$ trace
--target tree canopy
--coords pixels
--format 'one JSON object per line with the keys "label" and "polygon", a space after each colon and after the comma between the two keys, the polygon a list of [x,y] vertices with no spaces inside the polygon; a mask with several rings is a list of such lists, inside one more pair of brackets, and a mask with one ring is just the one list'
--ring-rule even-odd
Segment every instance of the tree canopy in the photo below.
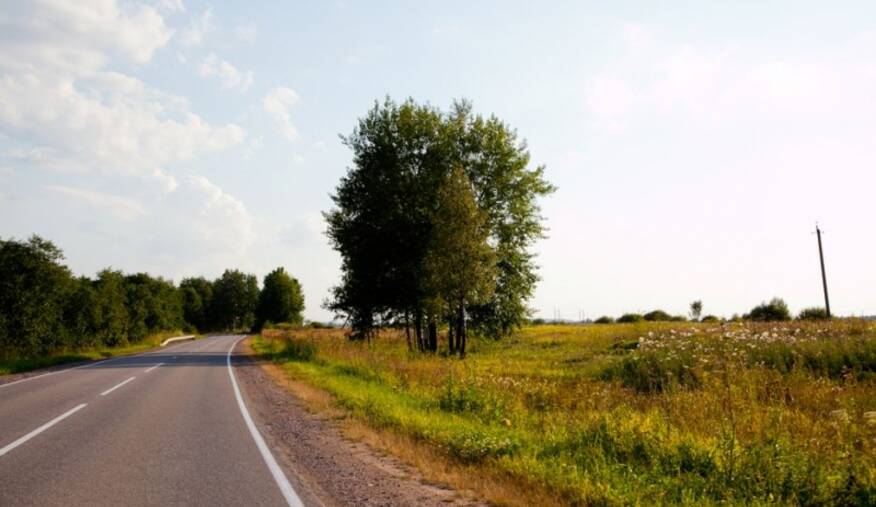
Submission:
{"label": "tree canopy", "polygon": [[[490,336],[501,337],[525,322],[529,314],[527,303],[538,279],[530,245],[545,233],[537,200],[555,190],[543,177],[544,167],[530,168],[530,157],[524,143],[518,141],[516,132],[498,119],[474,114],[469,102],[455,102],[448,113],[408,100],[400,104],[389,100],[375,105],[343,141],[353,151],[353,163],[333,194],[334,208],[326,213],[329,239],[342,258],[342,282],[335,287],[327,307],[348,319],[357,338],[368,337],[379,325],[394,324],[412,325],[425,348],[433,349],[437,324],[459,322],[460,311],[448,308],[449,286],[465,294],[461,320]],[[466,285],[459,280],[473,274]],[[454,227],[468,233],[454,234]]]}
{"label": "tree canopy", "polygon": [[289,323],[300,326],[303,322],[304,298],[299,281],[287,273],[284,268],[280,267],[265,276],[262,289],[259,296],[256,312],[256,327],[260,329],[266,322],[281,323]]}

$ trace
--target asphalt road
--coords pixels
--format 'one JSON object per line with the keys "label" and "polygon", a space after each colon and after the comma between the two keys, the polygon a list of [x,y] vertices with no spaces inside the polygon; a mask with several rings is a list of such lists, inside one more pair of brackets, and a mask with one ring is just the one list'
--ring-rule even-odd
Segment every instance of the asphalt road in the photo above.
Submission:
{"label": "asphalt road", "polygon": [[39,505],[300,505],[299,495],[289,483],[292,474],[278,466],[250,416],[233,371],[233,349],[240,336],[219,336],[171,345],[160,351],[113,359],[0,386],[0,506]]}

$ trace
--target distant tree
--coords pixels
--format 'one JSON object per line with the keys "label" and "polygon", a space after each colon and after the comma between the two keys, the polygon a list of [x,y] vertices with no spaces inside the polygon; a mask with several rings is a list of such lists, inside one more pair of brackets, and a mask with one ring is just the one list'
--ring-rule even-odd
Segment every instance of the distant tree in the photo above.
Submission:
{"label": "distant tree", "polygon": [[787,305],[781,298],[773,298],[769,303],[765,302],[757,306],[744,316],[744,319],[756,321],[785,321],[791,319],[791,315]]}
{"label": "distant tree", "polygon": [[696,321],[700,319],[703,309],[703,304],[701,300],[696,300],[690,303],[690,309],[689,313],[691,320]]}
{"label": "distant tree", "polygon": [[703,316],[700,320],[702,322],[716,322],[721,320],[716,316],[714,315],[705,315],[707,316]]}
{"label": "distant tree", "polygon": [[184,278],[180,283],[180,290],[182,294],[183,315],[186,322],[196,329],[203,332],[214,328],[211,307],[213,296],[213,286],[211,282],[202,277],[195,278]]}
{"label": "distant tree", "polygon": [[631,313],[627,313],[618,318],[616,322],[621,323],[632,323],[639,322],[644,320],[642,314]]}
{"label": "distant tree", "polygon": [[258,302],[259,292],[257,278],[253,275],[243,273],[237,270],[227,270],[213,284],[213,300],[212,305],[217,329],[232,330],[251,329],[255,323],[255,312]]}
{"label": "distant tree", "polygon": [[303,323],[304,298],[299,281],[288,274],[282,266],[265,276],[263,286],[259,296],[256,314],[256,327],[260,329],[266,322],[281,323],[289,323],[299,326]]}
{"label": "distant tree", "polygon": [[673,319],[667,312],[657,309],[659,310],[654,310],[643,315],[643,319],[647,321],[669,321]]}
{"label": "distant tree", "polygon": [[65,300],[73,287],[73,280],[70,271],[60,264],[64,254],[52,243],[35,235],[26,241],[0,240],[0,356],[44,354],[66,344],[66,330],[64,324],[64,314]]}
{"label": "distant tree", "polygon": [[183,312],[181,295],[172,283],[159,277],[153,277],[146,273],[139,273],[125,276],[125,286],[127,306],[129,320],[128,331],[128,339],[135,342],[140,340],[153,333],[164,330],[180,329],[183,325]]}
{"label": "distant tree", "polygon": [[125,277],[122,272],[105,269],[98,273],[97,278],[93,283],[95,293],[96,325],[97,335],[96,342],[104,345],[113,346],[124,344],[129,341],[129,329],[131,325],[127,302],[127,293]]}
{"label": "distant tree", "polygon": [[825,320],[829,319],[829,318],[825,309],[821,307],[812,307],[801,310],[797,317],[798,320]]}
{"label": "distant tree", "polygon": [[606,316],[601,316],[594,321],[594,323],[599,324],[609,324],[614,323],[614,319],[612,317]]}

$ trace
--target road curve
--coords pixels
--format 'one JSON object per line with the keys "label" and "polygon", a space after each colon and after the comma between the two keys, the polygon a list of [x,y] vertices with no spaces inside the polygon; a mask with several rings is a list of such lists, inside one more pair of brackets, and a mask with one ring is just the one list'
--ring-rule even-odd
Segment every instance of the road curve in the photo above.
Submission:
{"label": "road curve", "polygon": [[233,350],[240,336],[220,336],[174,345],[159,351],[108,360],[0,387],[0,505],[302,505],[298,493],[286,477],[295,483],[295,477],[277,464],[248,414],[245,399],[237,387],[233,370]]}

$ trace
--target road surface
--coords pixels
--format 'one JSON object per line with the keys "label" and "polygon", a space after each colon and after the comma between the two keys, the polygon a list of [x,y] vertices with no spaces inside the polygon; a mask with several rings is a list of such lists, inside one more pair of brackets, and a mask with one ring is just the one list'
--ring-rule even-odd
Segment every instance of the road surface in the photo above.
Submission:
{"label": "road surface", "polygon": [[294,475],[277,463],[251,418],[234,372],[234,351],[240,336],[220,336],[176,344],[158,351],[118,358],[0,385],[0,506],[35,505],[291,505],[312,504],[302,493]]}

